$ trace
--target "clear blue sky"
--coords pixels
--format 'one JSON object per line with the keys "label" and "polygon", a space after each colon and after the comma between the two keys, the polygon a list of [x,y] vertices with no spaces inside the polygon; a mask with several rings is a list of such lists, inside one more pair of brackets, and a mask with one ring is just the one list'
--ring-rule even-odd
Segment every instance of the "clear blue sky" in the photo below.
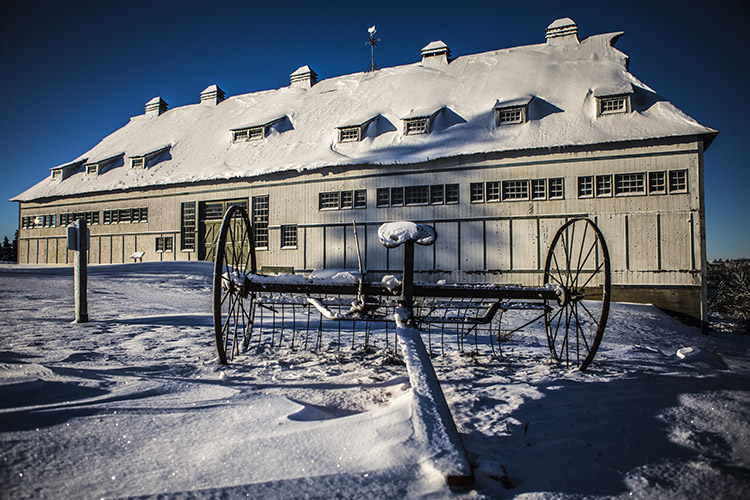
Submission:
{"label": "clear blue sky", "polygon": [[229,96],[288,85],[288,74],[308,63],[322,79],[367,69],[370,51],[365,45],[368,27],[375,24],[382,41],[376,51],[376,62],[382,67],[418,62],[420,48],[438,38],[448,43],[454,56],[543,42],[547,25],[559,17],[571,17],[578,25],[581,39],[593,34],[625,31],[616,47],[630,56],[630,72],[701,123],[721,132],[704,156],[708,258],[750,257],[750,175],[746,121],[750,118],[746,14],[741,2],[652,2],[462,1],[297,2],[224,2],[159,0],[116,2],[71,1],[6,2],[0,21],[0,141],[2,182],[0,186],[0,236],[12,237],[18,223],[18,205],[6,201],[50,174],[49,168],[74,159],[127,122],[130,116],[141,114],[145,103],[158,94],[173,107],[198,102],[200,90],[216,82]]}

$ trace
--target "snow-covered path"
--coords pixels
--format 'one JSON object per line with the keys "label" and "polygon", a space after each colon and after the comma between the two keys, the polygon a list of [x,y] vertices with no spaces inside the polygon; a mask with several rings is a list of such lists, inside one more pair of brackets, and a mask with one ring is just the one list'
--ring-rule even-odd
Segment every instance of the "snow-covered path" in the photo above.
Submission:
{"label": "snow-covered path", "polygon": [[542,328],[538,326],[516,335],[506,347],[505,360],[475,359],[453,353],[433,360],[477,477],[474,491],[450,492],[413,442],[406,369],[377,354],[314,355],[308,352],[251,354],[229,367],[219,367],[214,360],[210,305],[210,266],[201,262],[90,267],[88,324],[72,324],[72,269],[0,266],[0,498],[93,498],[166,496],[170,498],[580,498],[584,497],[697,498],[750,498],[750,338],[734,335],[702,335],[649,306],[615,304],[599,355],[588,372],[567,372],[549,361]]}

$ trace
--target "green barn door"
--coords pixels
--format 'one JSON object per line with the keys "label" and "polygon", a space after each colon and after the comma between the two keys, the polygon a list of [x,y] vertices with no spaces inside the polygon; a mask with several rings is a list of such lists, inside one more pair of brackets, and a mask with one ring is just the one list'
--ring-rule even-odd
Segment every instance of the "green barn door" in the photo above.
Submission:
{"label": "green barn door", "polygon": [[226,211],[230,206],[235,205],[240,206],[246,210],[248,209],[248,203],[247,199],[240,199],[236,200],[226,200],[206,202],[201,202],[199,209],[199,260],[212,261],[215,259],[215,249],[223,217]]}

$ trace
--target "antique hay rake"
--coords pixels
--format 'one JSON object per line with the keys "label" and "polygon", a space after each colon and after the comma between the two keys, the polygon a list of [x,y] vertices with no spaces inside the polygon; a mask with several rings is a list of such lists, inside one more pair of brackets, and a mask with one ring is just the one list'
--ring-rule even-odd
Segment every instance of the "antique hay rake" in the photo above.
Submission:
{"label": "antique hay rake", "polygon": [[[360,267],[359,272],[313,273],[309,277],[293,274],[265,276],[258,273],[253,238],[253,228],[243,207],[231,206],[226,212],[218,237],[213,279],[213,307],[217,352],[220,363],[226,364],[253,346],[326,351],[358,346],[366,350],[382,347],[396,351],[396,330],[400,324],[418,329],[427,339],[431,355],[437,348],[442,354],[447,347],[499,356],[502,341],[535,321],[544,320],[548,344],[552,356],[567,367],[583,370],[593,361],[605,328],[610,304],[610,262],[605,240],[596,225],[587,218],[571,218],[556,232],[547,254],[541,286],[528,287],[487,284],[414,283],[414,243],[428,245],[433,243],[437,235],[431,226],[409,223],[388,223],[380,227],[379,236],[384,246],[391,248],[404,244],[404,263],[401,277],[387,276],[375,279]],[[501,321],[507,311],[521,314],[521,326],[508,327]]]}

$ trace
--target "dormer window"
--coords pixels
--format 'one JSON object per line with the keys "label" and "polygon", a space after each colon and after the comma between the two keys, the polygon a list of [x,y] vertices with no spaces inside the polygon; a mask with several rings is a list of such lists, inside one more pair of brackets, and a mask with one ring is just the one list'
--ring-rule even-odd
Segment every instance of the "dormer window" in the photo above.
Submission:
{"label": "dormer window", "polygon": [[286,115],[282,117],[278,118],[262,124],[238,128],[230,130],[232,134],[232,143],[260,140],[266,137],[271,127],[282,122],[286,119]]}
{"label": "dormer window", "polygon": [[67,178],[72,173],[82,166],[87,160],[83,159],[78,161],[51,168],[51,178],[57,181],[61,181]]}
{"label": "dormer window", "polygon": [[338,131],[338,143],[351,142],[359,142],[365,137],[368,126],[374,121],[379,118],[380,115],[375,115],[362,122],[351,123],[337,127]]}
{"label": "dormer window", "polygon": [[404,125],[403,131],[404,135],[409,135],[430,134],[433,127],[435,119],[438,115],[446,107],[442,106],[438,108],[425,108],[412,110],[408,115],[402,118]]}
{"label": "dormer window", "polygon": [[495,126],[498,127],[505,125],[509,125],[526,123],[528,119],[528,105],[532,99],[532,96],[522,96],[517,98],[498,100],[493,108],[495,111]]}
{"label": "dormer window", "polygon": [[348,127],[339,129],[339,142],[356,142],[361,140],[360,135],[360,131],[359,127]]}
{"label": "dormer window", "polygon": [[415,118],[413,119],[405,119],[405,135],[428,134],[429,132],[429,118]]}
{"label": "dormer window", "polygon": [[146,168],[155,164],[160,157],[169,151],[170,146],[166,146],[156,149],[142,155],[133,156],[129,157],[130,161],[130,166],[135,169],[140,168]]}
{"label": "dormer window", "polygon": [[119,153],[119,154],[102,159],[98,161],[89,162],[85,164],[86,174],[88,176],[96,176],[102,173],[110,166],[121,159],[125,153]]}
{"label": "dormer window", "polygon": [[629,82],[615,88],[597,89],[593,92],[597,102],[597,116],[616,114],[623,114],[631,112],[631,102],[630,97],[633,92],[633,87]]}

